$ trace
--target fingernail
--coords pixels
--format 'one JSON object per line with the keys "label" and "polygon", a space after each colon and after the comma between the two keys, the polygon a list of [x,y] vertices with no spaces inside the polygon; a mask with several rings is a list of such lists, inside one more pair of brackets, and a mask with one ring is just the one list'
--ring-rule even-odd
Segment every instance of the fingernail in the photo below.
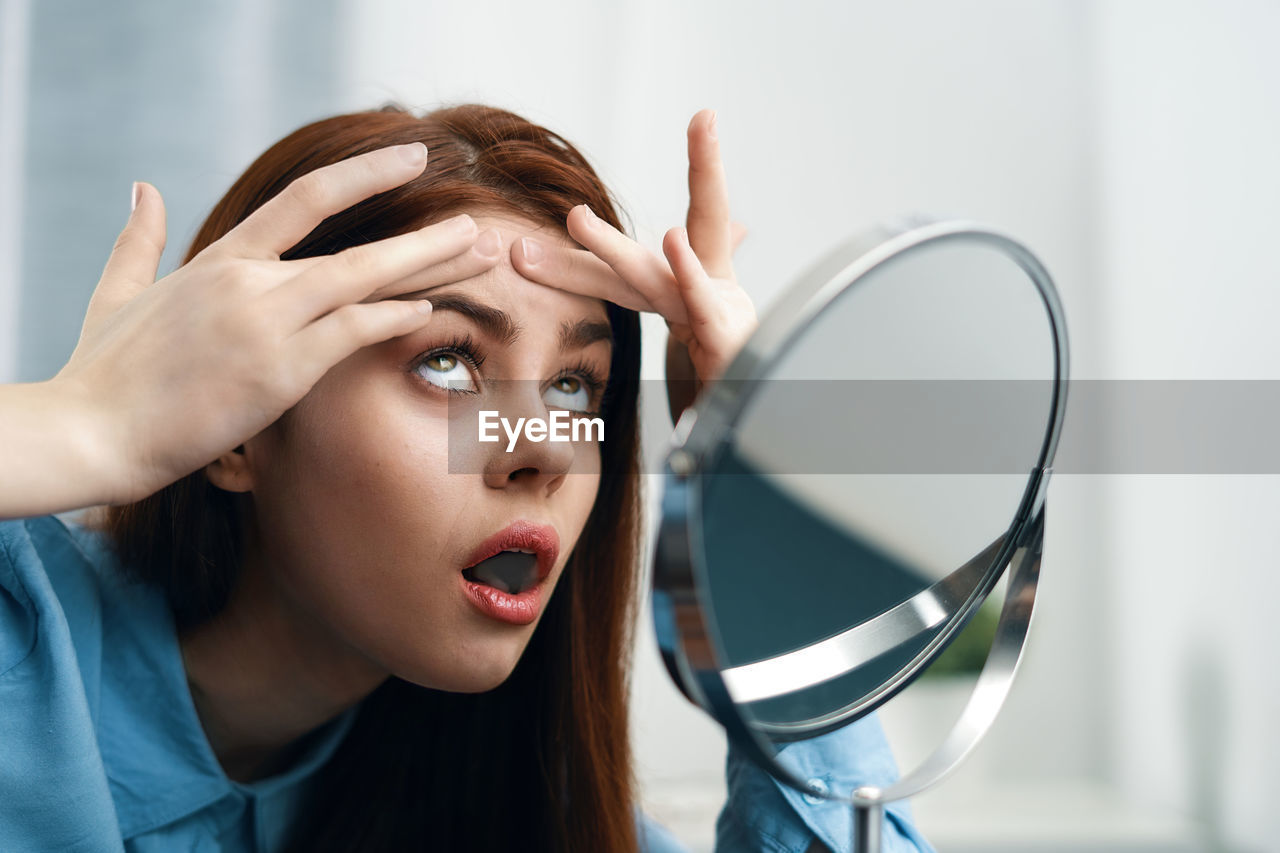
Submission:
{"label": "fingernail", "polygon": [[710,119],[708,123],[708,133],[712,139],[718,139],[717,130],[717,114],[713,111]]}
{"label": "fingernail", "polygon": [[136,209],[140,196],[140,183],[135,181],[132,185],[131,198],[131,212]]}
{"label": "fingernail", "polygon": [[433,309],[432,303],[427,300],[416,300],[414,307],[417,312],[424,315],[430,314]]}
{"label": "fingernail", "polygon": [[396,146],[405,163],[412,166],[420,167],[425,164],[427,157],[427,148],[422,142],[414,142],[412,143]]}
{"label": "fingernail", "polygon": [[475,249],[480,255],[488,257],[496,256],[500,253],[502,246],[501,237],[496,229],[487,229],[480,235],[475,244]]}
{"label": "fingernail", "polygon": [[450,229],[460,233],[468,233],[476,226],[469,214],[463,213],[450,218],[446,223]]}
{"label": "fingernail", "polygon": [[544,252],[542,246],[536,241],[529,238],[521,238],[521,246],[523,254],[527,262],[531,264],[537,264],[544,258]]}
{"label": "fingernail", "polygon": [[598,218],[588,205],[584,204],[582,206],[586,213],[586,216],[584,222],[587,227],[594,229],[597,227]]}

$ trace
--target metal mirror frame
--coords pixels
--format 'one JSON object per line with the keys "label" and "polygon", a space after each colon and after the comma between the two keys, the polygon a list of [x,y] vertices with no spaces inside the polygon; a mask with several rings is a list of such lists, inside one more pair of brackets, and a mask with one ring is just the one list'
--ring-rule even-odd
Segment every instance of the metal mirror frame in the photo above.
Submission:
{"label": "metal mirror frame", "polygon": [[1045,497],[1066,407],[1068,350],[1064,316],[1058,293],[1043,265],[1025,246],[1003,233],[978,223],[913,217],[860,234],[839,245],[794,284],[772,308],[719,381],[709,385],[677,423],[668,448],[652,584],[653,619],[660,652],[669,674],[683,694],[723,725],[729,737],[754,763],[791,787],[816,798],[846,800],[850,798],[810,787],[774,760],[773,745],[764,732],[786,737],[788,727],[752,722],[739,713],[716,659],[721,658],[711,602],[703,598],[700,532],[702,506],[700,473],[712,467],[731,439],[733,426],[766,374],[771,357],[803,335],[830,304],[887,261],[922,245],[971,240],[1002,251],[1023,270],[1037,290],[1047,314],[1054,351],[1054,386],[1039,460],[1028,473],[1028,484],[1000,551],[970,597],[950,615],[947,626],[891,679],[823,724],[803,724],[791,736],[814,736],[854,722],[891,699],[927,667],[966,624],[1009,566],[1013,566],[992,646],[969,701],[944,743],[913,771],[887,789],[863,788],[853,793],[855,850],[878,850],[883,804],[919,793],[953,770],[987,731],[1003,703],[1019,663],[1034,604],[1043,541]]}

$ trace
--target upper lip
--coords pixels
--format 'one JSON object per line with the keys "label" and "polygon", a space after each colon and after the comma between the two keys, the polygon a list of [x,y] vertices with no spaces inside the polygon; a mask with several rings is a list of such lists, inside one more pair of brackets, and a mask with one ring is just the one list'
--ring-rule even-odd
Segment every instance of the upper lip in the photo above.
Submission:
{"label": "upper lip", "polygon": [[537,578],[540,583],[550,574],[559,554],[559,537],[554,527],[525,520],[518,520],[488,537],[473,551],[465,568],[469,568],[488,558],[505,550],[518,549],[533,551],[537,557]]}

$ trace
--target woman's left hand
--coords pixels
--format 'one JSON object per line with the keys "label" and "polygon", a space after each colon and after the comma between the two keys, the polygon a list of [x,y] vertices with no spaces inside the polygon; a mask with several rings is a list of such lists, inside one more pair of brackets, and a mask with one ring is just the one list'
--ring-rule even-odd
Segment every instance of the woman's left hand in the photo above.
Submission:
{"label": "woman's left hand", "polygon": [[[693,117],[688,129],[689,182],[690,200],[685,227],[667,230],[662,244],[664,261],[594,215],[585,204],[572,208],[567,219],[568,233],[587,250],[562,249],[527,238],[513,242],[511,253],[514,268],[524,277],[549,286],[613,302],[629,309],[658,312],[666,320],[671,338],[668,348],[668,375],[672,376],[672,359],[688,358],[699,386],[718,379],[758,325],[754,304],[737,282],[730,259],[739,235],[730,219],[727,189],[712,110],[702,110]],[[673,395],[673,416],[677,408]]]}

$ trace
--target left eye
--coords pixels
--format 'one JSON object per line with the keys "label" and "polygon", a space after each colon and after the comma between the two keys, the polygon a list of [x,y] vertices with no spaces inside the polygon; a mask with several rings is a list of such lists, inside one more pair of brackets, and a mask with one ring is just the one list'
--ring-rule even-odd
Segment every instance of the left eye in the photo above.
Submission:
{"label": "left eye", "polygon": [[555,380],[547,390],[547,403],[550,407],[582,412],[589,412],[590,402],[590,392],[585,383],[578,377],[569,375]]}

